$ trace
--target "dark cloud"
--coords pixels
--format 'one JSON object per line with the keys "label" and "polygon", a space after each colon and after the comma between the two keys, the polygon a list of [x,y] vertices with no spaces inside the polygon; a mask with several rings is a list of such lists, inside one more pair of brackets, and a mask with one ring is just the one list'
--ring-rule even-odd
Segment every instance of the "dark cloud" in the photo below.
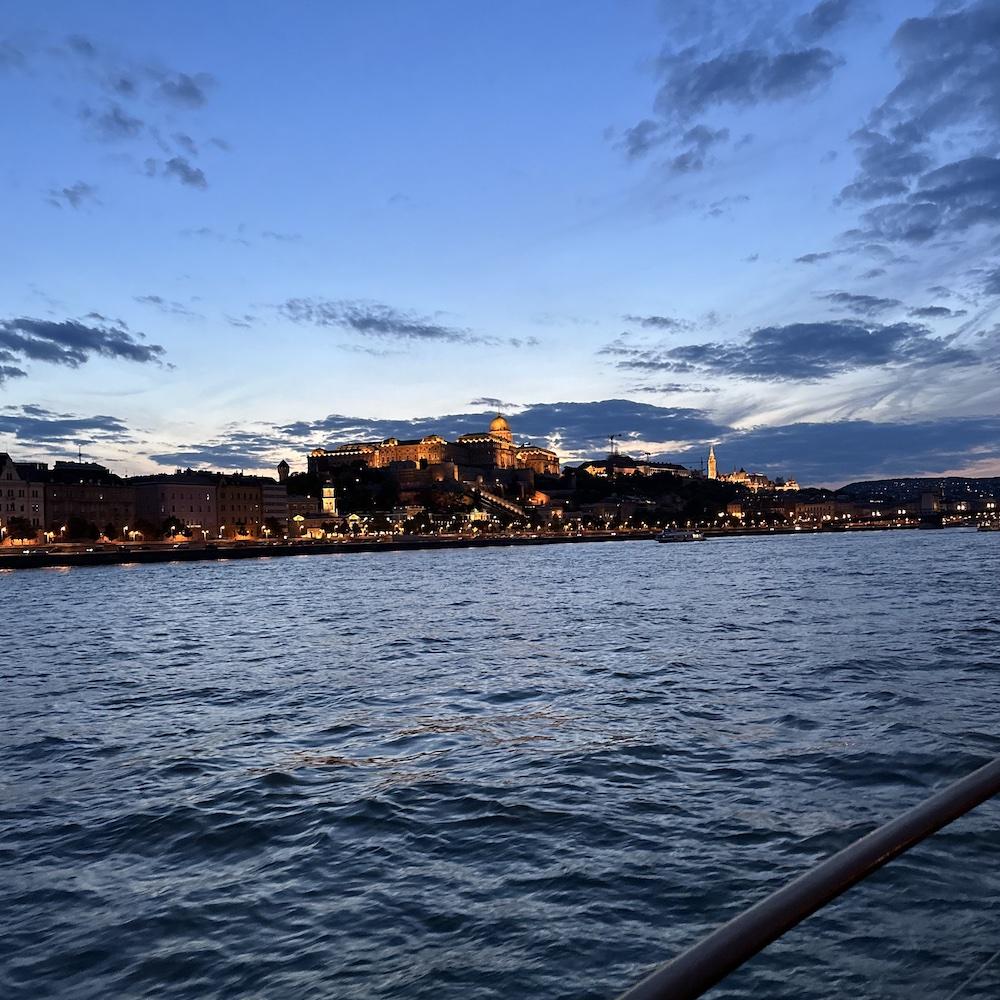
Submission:
{"label": "dark cloud", "polygon": [[1000,266],[987,274],[983,284],[983,289],[986,294],[993,295],[1000,295]]}
{"label": "dark cloud", "polygon": [[899,307],[903,304],[897,299],[880,297],[843,291],[835,291],[818,295],[817,297],[857,315],[871,317]]}
{"label": "dark cloud", "polygon": [[113,142],[136,139],[144,132],[145,124],[143,120],[129,113],[118,103],[111,103],[103,110],[96,110],[89,106],[84,106],[80,112],[80,119],[86,123],[94,137],[102,141]]}
{"label": "dark cloud", "polygon": [[[827,48],[807,43],[830,31],[847,16],[847,0],[825,0],[801,21],[800,37],[809,36],[806,44],[794,41],[788,23],[775,22],[770,11],[758,16],[744,9],[738,17],[725,16],[717,24],[709,4],[699,5],[680,19],[688,23],[671,32],[671,43],[657,61],[658,87],[653,103],[654,114],[621,131],[616,143],[630,159],[642,158],[661,145],[673,147],[667,165],[672,172],[683,173],[702,170],[709,161],[709,150],[731,138],[727,128],[715,128],[703,119],[720,108],[745,108],[811,95],[826,84],[844,61]],[[734,28],[742,32],[741,41],[724,38]],[[736,144],[737,149],[753,139],[749,133]],[[691,37],[697,37],[697,44],[685,44]]]}
{"label": "dark cloud", "polygon": [[54,188],[49,191],[46,201],[56,207],[68,206],[77,209],[90,200],[98,204],[95,187],[83,181],[79,181],[74,184],[60,189]]}
{"label": "dark cloud", "polygon": [[841,26],[851,15],[856,4],[856,0],[823,0],[809,12],[796,19],[796,30],[801,37],[808,41],[816,41]]}
{"label": "dark cloud", "polygon": [[133,300],[140,304],[148,305],[165,314],[182,316],[190,318],[200,317],[199,313],[193,311],[182,303],[166,299],[160,295],[149,294],[141,296],[135,296]]}
{"label": "dark cloud", "polygon": [[[600,451],[606,448],[609,434],[614,434],[622,441],[682,441],[716,436],[728,430],[710,419],[704,411],[697,409],[658,406],[629,400],[614,399],[587,403],[566,402],[533,404],[525,407],[510,421],[517,440],[527,440],[574,452]],[[488,420],[485,413],[475,412],[404,420],[373,420],[334,414],[317,421],[301,421],[276,428],[281,434],[288,435],[290,447],[295,439],[328,444],[356,440],[380,440],[390,436],[416,439],[436,432],[450,440],[462,434],[483,431]]]}
{"label": "dark cloud", "polygon": [[671,332],[679,332],[691,329],[693,324],[688,321],[673,317],[658,315],[649,315],[645,316],[632,314],[626,314],[623,318],[625,322],[648,328]]}
{"label": "dark cloud", "polygon": [[732,206],[750,201],[749,196],[742,194],[737,195],[726,196],[710,203],[705,212],[705,217],[712,218],[717,218],[731,212]]}
{"label": "dark cloud", "polygon": [[95,317],[91,323],[74,320],[55,321],[23,317],[0,320],[0,349],[23,360],[41,361],[76,368],[95,356],[122,359],[139,363],[161,364],[165,349],[159,345],[144,343],[142,334],[134,334],[120,321],[114,322]]}
{"label": "dark cloud", "polygon": [[1000,8],[994,0],[972,2],[940,4],[930,16],[909,18],[901,23],[892,40],[900,81],[868,117],[866,124],[854,136],[860,169],[842,197],[859,201],[880,202],[862,217],[870,232],[885,240],[920,243],[939,237],[959,235],[979,224],[1000,222],[1000,163],[994,157],[1000,126],[1000,76],[995,55],[1000,47]]}
{"label": "dark cloud", "polygon": [[677,173],[684,173],[703,170],[710,149],[715,145],[728,141],[730,133],[728,128],[714,130],[703,124],[699,124],[689,129],[681,136],[678,144],[684,148],[670,162],[670,169]]}
{"label": "dark cloud", "polygon": [[519,404],[494,397],[481,397],[469,401],[467,405],[478,407],[485,407],[490,410],[505,413],[509,413],[513,410],[520,409]]}
{"label": "dark cloud", "polygon": [[860,420],[807,423],[758,428],[733,434],[715,447],[722,468],[741,466],[775,475],[792,475],[801,483],[823,483],[842,484],[863,479],[888,478],[917,475],[934,475],[970,467],[975,462],[1000,460],[1000,416],[967,419],[949,418],[909,422],[882,423]]}
{"label": "dark cloud", "polygon": [[[855,420],[738,429],[715,422],[703,410],[660,406],[628,400],[613,399],[590,402],[531,404],[509,419],[517,440],[550,445],[565,453],[594,458],[607,452],[609,434],[614,434],[624,450],[659,446],[661,457],[697,466],[707,453],[709,443],[714,443],[723,470],[741,466],[773,475],[795,476],[801,483],[845,483],[853,480],[940,473],[967,468],[979,461],[1000,461],[1000,417],[930,420],[911,423],[879,423]],[[407,439],[439,434],[450,440],[464,433],[484,431],[489,415],[477,412],[396,420],[380,420],[332,414],[324,418],[252,430],[234,429],[212,441],[150,456],[164,466],[210,466],[228,468],[269,469],[279,456],[292,457],[318,446],[330,447],[349,441],[378,441],[390,436]]]}
{"label": "dark cloud", "polygon": [[870,280],[882,276],[886,274],[886,270],[880,267],[876,267],[868,270],[861,274],[861,279]]}
{"label": "dark cloud", "polygon": [[812,264],[829,258],[835,255],[835,251],[825,251],[821,252],[811,252],[795,258],[796,263]]}
{"label": "dark cloud", "polygon": [[296,323],[338,328],[367,337],[468,344],[479,343],[496,343],[495,339],[479,336],[466,329],[444,325],[411,312],[404,312],[380,303],[355,301],[295,298],[287,300],[278,307],[281,314]]}
{"label": "dark cloud", "polygon": [[177,178],[182,184],[202,189],[207,188],[207,180],[204,171],[191,165],[189,161],[180,156],[175,156],[164,163],[162,169],[164,175]]}
{"label": "dark cloud", "polygon": [[12,436],[21,445],[43,446],[63,445],[69,442],[76,444],[91,444],[100,440],[120,442],[130,440],[128,428],[121,420],[113,416],[99,415],[87,417],[63,413],[56,413],[34,404],[28,404],[21,406],[7,407],[0,411],[0,433]]}
{"label": "dark cloud", "polygon": [[779,101],[811,92],[827,82],[843,60],[827,49],[819,47],[772,52],[751,48],[726,51],[704,60],[696,48],[692,47],[677,53],[665,55],[660,62],[665,79],[655,98],[655,108],[667,121],[682,122],[722,104],[740,107]]}
{"label": "dark cloud", "polygon": [[72,35],[67,38],[66,44],[68,48],[76,54],[88,59],[96,58],[97,54],[97,48],[90,40],[83,36],[79,35]]}
{"label": "dark cloud", "polygon": [[208,73],[189,74],[180,72],[166,74],[160,81],[157,90],[158,95],[170,104],[188,108],[200,108],[207,103],[209,90],[215,85],[215,79]]}
{"label": "dark cloud", "polygon": [[234,327],[246,329],[252,328],[256,321],[256,317],[252,314],[244,314],[240,316],[233,316],[225,313],[225,318],[228,324]]}
{"label": "dark cloud", "polygon": [[684,345],[628,358],[617,363],[620,369],[633,371],[694,372],[758,381],[819,381],[860,369],[887,366],[926,368],[934,366],[973,366],[983,363],[983,357],[975,351],[954,345],[952,338],[933,337],[924,326],[907,323],[887,325],[841,320],[766,327],[752,331],[745,341]]}
{"label": "dark cloud", "polygon": [[686,392],[687,393],[714,393],[719,391],[717,388],[683,383],[666,383],[657,385],[639,385],[631,386],[627,391],[646,394],[665,394]]}
{"label": "dark cloud", "polygon": [[184,133],[175,133],[172,137],[175,143],[189,155],[194,156],[198,156],[198,147],[194,140],[188,135]]}
{"label": "dark cloud", "polygon": [[919,178],[914,189],[903,199],[876,206],[865,213],[863,219],[870,234],[885,240],[920,244],[939,236],[961,234],[980,224],[1000,222],[1000,159],[986,156],[974,156],[945,165],[923,175]]}
{"label": "dark cloud", "polygon": [[947,307],[938,305],[919,307],[910,309],[908,314],[912,317],[926,319],[946,319],[962,317],[968,313],[965,309],[953,310]]}
{"label": "dark cloud", "polygon": [[624,130],[619,144],[625,151],[627,156],[632,159],[640,158],[665,141],[669,136],[660,124],[649,119],[644,119],[633,126]]}

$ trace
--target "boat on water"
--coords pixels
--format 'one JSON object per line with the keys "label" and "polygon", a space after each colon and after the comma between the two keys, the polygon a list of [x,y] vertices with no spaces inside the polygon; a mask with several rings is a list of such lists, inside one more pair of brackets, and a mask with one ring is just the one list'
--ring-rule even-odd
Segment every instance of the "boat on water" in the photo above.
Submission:
{"label": "boat on water", "polygon": [[984,524],[979,525],[977,530],[980,532],[1000,532],[1000,522],[996,523]]}
{"label": "boat on water", "polygon": [[677,530],[665,529],[655,536],[656,542],[680,542],[705,541],[705,536],[702,532],[686,530]]}

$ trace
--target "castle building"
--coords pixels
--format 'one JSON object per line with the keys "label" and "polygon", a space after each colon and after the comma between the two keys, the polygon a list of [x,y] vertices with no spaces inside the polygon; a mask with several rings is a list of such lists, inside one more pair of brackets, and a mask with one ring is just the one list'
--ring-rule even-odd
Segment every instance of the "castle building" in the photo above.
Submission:
{"label": "castle building", "polygon": [[559,475],[559,459],[554,451],[530,445],[517,445],[507,420],[498,413],[485,432],[465,434],[452,443],[435,433],[418,440],[401,440],[391,437],[378,442],[351,442],[330,450],[319,448],[310,453],[308,462],[310,473],[324,476],[336,468],[361,463],[370,468],[403,470],[407,469],[428,470],[437,467],[446,478],[474,478],[473,473],[493,472],[499,470],[530,470],[539,475]]}
{"label": "castle building", "polygon": [[708,455],[708,478],[741,486],[753,491],[795,491],[799,489],[798,483],[793,479],[772,481],[769,477],[763,474],[748,472],[742,468],[729,473],[719,474],[713,445]]}

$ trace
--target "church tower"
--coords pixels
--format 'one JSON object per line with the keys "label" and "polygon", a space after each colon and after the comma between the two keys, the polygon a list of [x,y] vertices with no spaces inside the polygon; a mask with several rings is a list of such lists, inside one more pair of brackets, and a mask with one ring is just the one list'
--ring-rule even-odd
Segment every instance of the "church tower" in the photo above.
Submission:
{"label": "church tower", "polygon": [[708,458],[708,478],[712,480],[717,479],[717,463],[714,451],[714,445],[710,446],[710,450]]}

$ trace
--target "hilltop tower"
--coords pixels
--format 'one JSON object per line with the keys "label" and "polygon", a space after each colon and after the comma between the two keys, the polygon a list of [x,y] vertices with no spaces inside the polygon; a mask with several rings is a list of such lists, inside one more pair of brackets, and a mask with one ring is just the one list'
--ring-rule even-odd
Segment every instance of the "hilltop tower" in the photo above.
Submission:
{"label": "hilltop tower", "polygon": [[717,463],[714,451],[714,446],[710,446],[710,450],[708,458],[708,478],[712,480],[717,479]]}
{"label": "hilltop tower", "polygon": [[286,483],[288,479],[290,468],[288,464],[285,460],[281,460],[278,465],[277,468],[279,483]]}

